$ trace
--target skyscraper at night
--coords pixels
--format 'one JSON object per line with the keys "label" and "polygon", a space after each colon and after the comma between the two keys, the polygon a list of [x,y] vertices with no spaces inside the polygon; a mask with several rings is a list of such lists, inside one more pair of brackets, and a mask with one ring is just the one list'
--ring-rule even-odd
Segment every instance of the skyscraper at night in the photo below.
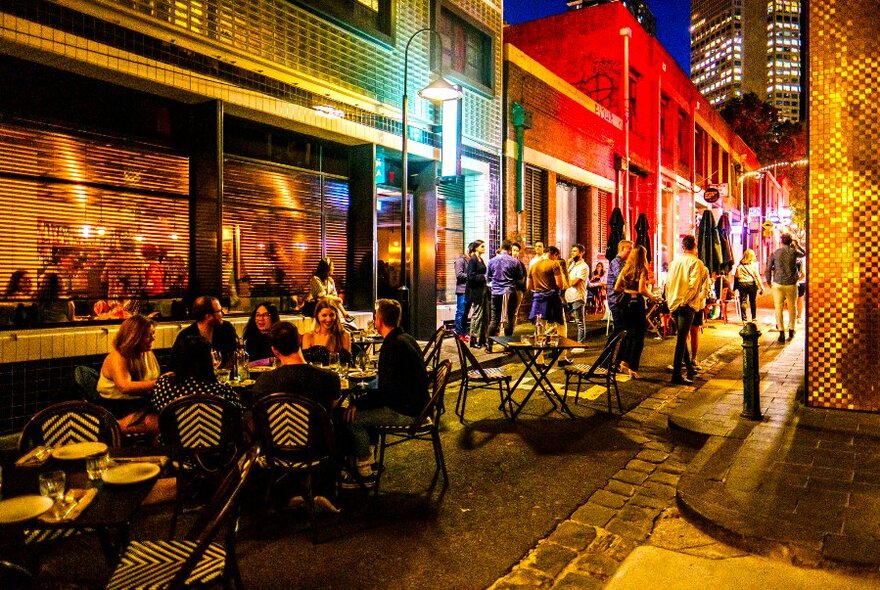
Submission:
{"label": "skyscraper at night", "polygon": [[691,79],[714,106],[719,105],[729,98],[752,92],[769,100],[779,111],[780,119],[800,120],[802,63],[801,54],[801,0],[693,0],[691,23]]}

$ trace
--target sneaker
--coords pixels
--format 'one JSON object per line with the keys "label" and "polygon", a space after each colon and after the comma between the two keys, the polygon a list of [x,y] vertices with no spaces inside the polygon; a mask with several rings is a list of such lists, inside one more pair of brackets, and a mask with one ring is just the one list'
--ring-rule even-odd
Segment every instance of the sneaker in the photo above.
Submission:
{"label": "sneaker", "polygon": [[671,381],[672,384],[681,385],[693,385],[693,379],[679,376],[680,377],[673,377]]}
{"label": "sneaker", "polygon": [[788,337],[790,340],[794,338],[794,330],[789,330],[788,335]]}
{"label": "sneaker", "polygon": [[374,488],[376,484],[376,475],[372,474],[368,476],[359,476],[352,473],[347,470],[341,472],[338,483],[340,488],[348,490],[366,489],[369,490]]}
{"label": "sneaker", "polygon": [[785,335],[783,331],[781,331],[779,332],[778,341],[780,343],[784,343],[785,341]]}
{"label": "sneaker", "polygon": [[691,364],[696,372],[702,372],[703,370],[703,366],[699,363],[695,361]]}

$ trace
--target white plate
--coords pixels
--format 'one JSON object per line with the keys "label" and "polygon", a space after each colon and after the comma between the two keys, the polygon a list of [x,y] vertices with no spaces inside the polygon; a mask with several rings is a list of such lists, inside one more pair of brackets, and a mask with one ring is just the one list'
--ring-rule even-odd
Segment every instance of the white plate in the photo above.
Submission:
{"label": "white plate", "polygon": [[99,442],[83,442],[70,444],[55,448],[52,452],[53,458],[61,460],[80,460],[107,452],[108,447],[105,443]]}
{"label": "white plate", "polygon": [[377,376],[377,371],[371,371],[353,371],[348,374],[349,378],[356,379],[371,379]]}
{"label": "white plate", "polygon": [[38,495],[27,495],[10,498],[0,501],[0,523],[5,524],[9,524],[23,522],[38,517],[50,509],[54,504],[53,500],[49,497]]}
{"label": "white plate", "polygon": [[142,463],[131,463],[113,467],[105,471],[102,476],[103,481],[108,484],[132,484],[146,481],[158,475],[161,470],[157,464],[144,462]]}

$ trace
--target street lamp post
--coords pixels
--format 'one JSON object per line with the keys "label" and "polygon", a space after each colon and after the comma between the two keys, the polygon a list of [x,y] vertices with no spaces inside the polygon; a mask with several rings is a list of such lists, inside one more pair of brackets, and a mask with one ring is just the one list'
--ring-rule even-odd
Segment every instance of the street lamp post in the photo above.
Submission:
{"label": "street lamp post", "polygon": [[[437,37],[440,46],[441,66],[442,71],[442,36],[435,30],[431,28],[423,28],[414,32],[410,37],[405,47],[405,52],[402,109],[402,183],[401,206],[401,259],[399,296],[398,298],[402,308],[404,322],[408,322],[409,314],[409,290],[407,284],[407,269],[406,256],[407,234],[408,194],[408,59],[410,45],[416,36],[426,31]],[[461,90],[446,80],[441,75],[436,80],[417,93],[422,98],[437,102],[456,100],[462,97]]]}

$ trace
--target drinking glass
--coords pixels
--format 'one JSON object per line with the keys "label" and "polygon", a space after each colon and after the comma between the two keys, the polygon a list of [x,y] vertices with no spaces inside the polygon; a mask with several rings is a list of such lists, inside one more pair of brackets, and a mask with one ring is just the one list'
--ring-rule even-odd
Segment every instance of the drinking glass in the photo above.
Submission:
{"label": "drinking glass", "polygon": [[329,353],[328,357],[329,361],[328,362],[330,370],[334,371],[338,369],[339,361],[339,353]]}
{"label": "drinking glass", "polygon": [[86,460],[86,468],[89,479],[93,481],[101,480],[104,472],[109,467],[109,455],[106,453],[95,457],[91,457]]}
{"label": "drinking glass", "polygon": [[230,369],[219,369],[215,372],[217,373],[217,378],[219,383],[224,384],[228,383],[230,379]]}
{"label": "drinking glass", "polygon": [[64,471],[58,470],[39,474],[39,490],[41,495],[52,498],[55,502],[56,506],[61,504],[64,498],[66,483],[66,476]]}
{"label": "drinking glass", "polygon": [[218,351],[213,349],[211,350],[213,365],[215,370],[221,366],[222,362],[222,354]]}

